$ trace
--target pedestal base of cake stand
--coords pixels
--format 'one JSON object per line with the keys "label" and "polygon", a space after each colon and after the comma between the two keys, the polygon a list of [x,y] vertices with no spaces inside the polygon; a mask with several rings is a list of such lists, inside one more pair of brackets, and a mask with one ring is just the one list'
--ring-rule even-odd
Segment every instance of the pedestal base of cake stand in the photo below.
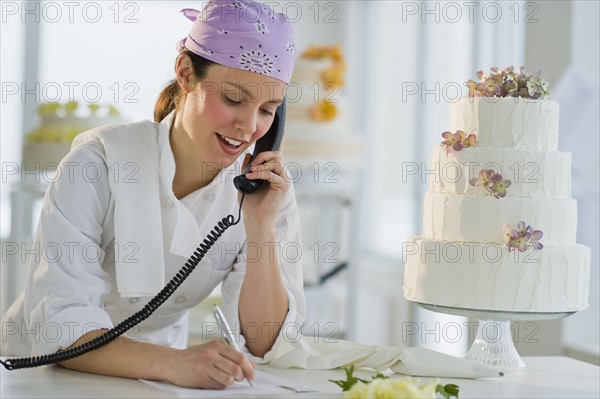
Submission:
{"label": "pedestal base of cake stand", "polygon": [[505,373],[526,372],[527,366],[520,356],[513,342],[510,327],[510,320],[549,320],[568,316],[576,312],[513,312],[471,309],[458,308],[420,303],[416,303],[425,309],[446,314],[470,317],[479,319],[477,335],[466,355],[465,359],[496,369]]}

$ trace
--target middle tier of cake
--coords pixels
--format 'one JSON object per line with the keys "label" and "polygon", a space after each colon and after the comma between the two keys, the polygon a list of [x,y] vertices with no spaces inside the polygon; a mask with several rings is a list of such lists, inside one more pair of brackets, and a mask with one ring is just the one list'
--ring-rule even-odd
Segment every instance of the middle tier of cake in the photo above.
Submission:
{"label": "middle tier of cake", "polygon": [[507,197],[499,199],[490,196],[470,195],[457,195],[426,192],[423,210],[423,235],[428,238],[446,241],[477,242],[504,244],[504,224],[509,224],[514,230],[521,220],[536,230],[541,230],[543,234],[542,243],[547,246],[576,245],[577,213],[577,202],[572,199],[528,198]]}
{"label": "middle tier of cake", "polygon": [[483,147],[466,148],[459,152],[447,152],[443,144],[434,148],[432,155],[432,166],[427,166],[429,181],[429,190],[433,192],[455,194],[485,194],[482,187],[469,184],[470,179],[477,178],[482,169],[490,169],[512,182],[506,191],[506,197],[571,198],[571,154],[557,151],[524,151],[512,149]]}

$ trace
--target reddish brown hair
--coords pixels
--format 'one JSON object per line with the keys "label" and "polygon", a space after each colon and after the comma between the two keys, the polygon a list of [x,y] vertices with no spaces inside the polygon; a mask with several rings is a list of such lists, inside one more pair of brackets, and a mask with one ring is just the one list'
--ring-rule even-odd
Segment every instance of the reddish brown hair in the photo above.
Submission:
{"label": "reddish brown hair", "polygon": [[[154,108],[154,118],[155,122],[160,122],[172,111],[178,108],[183,98],[183,93],[176,78],[172,79],[159,95]],[[187,49],[183,49],[180,54],[185,54],[189,56],[192,62],[196,82],[203,80],[207,74],[211,65],[215,64],[215,63],[193,53]]]}

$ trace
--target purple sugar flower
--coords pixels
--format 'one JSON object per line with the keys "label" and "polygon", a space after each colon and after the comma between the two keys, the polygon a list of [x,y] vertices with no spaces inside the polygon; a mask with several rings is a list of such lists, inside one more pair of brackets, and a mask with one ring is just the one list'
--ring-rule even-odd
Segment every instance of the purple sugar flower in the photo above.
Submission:
{"label": "purple sugar flower", "polygon": [[520,252],[524,252],[530,247],[539,250],[543,248],[543,246],[539,241],[543,235],[542,231],[534,229],[523,221],[518,223],[517,229],[512,229],[511,225],[505,224],[503,226],[503,235],[504,243],[507,245],[509,252],[516,250]]}
{"label": "purple sugar flower", "polygon": [[543,232],[539,230],[534,230],[530,227],[529,226],[528,232],[530,235],[530,243],[533,248],[537,250],[541,250],[543,248],[543,244],[538,241],[543,237]]}

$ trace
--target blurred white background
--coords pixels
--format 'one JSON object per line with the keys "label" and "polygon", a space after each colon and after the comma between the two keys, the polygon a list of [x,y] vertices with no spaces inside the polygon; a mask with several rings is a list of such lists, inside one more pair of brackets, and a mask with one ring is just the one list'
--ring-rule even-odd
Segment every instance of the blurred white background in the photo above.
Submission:
{"label": "blurred white background", "polygon": [[[440,322],[458,320],[462,325],[467,320],[439,315],[415,308],[402,299],[402,241],[421,232],[421,202],[427,185],[423,161],[428,163],[430,150],[448,125],[450,103],[465,93],[464,81],[493,66],[525,65],[530,73],[540,69],[551,84],[554,99],[561,103],[560,150],[573,152],[573,195],[579,202],[578,242],[593,248],[590,309],[563,320],[540,323],[533,343],[516,342],[521,354],[567,354],[598,363],[599,167],[598,83],[599,75],[599,3],[595,1],[488,1],[466,2],[426,1],[373,1],[290,1],[268,2],[276,11],[284,12],[293,23],[300,52],[310,45],[341,45],[348,68],[344,90],[352,118],[347,129],[364,137],[365,149],[362,172],[355,178],[361,183],[350,218],[351,234],[336,239],[348,250],[350,267],[314,292],[329,301],[331,312],[319,316],[343,326],[343,336],[364,342],[391,345],[426,345],[450,353],[463,354],[469,339],[467,334],[454,344],[440,338]],[[1,1],[1,157],[2,165],[0,234],[4,243],[11,235],[11,184],[20,176],[11,174],[9,165],[20,164],[24,135],[39,124],[35,111],[40,103],[51,101],[114,104],[128,120],[152,118],[153,105],[161,89],[173,76],[176,42],[187,34],[191,23],[178,12],[184,8],[201,8],[201,1],[27,1]],[[7,273],[3,254],[2,311],[6,309],[21,283],[14,273]],[[417,174],[406,173],[413,164],[420,168]],[[307,226],[305,233],[309,235],[315,230]]]}

